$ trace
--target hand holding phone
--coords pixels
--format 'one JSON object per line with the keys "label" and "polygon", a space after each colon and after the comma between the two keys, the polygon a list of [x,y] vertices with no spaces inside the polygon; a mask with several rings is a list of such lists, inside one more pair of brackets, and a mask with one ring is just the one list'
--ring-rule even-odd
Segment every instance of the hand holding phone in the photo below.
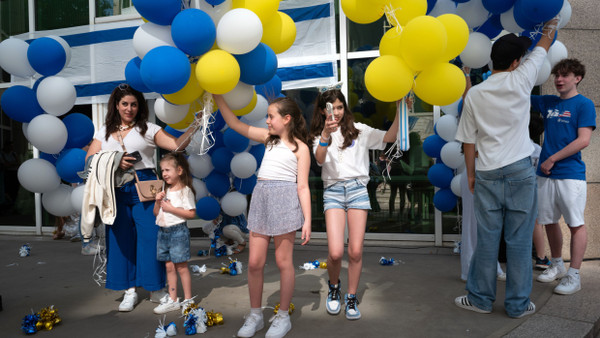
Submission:
{"label": "hand holding phone", "polygon": [[331,121],[334,121],[333,110],[333,104],[329,102],[327,102],[326,105],[326,111],[329,118],[330,116]]}
{"label": "hand holding phone", "polygon": [[134,164],[142,160],[141,153],[140,155],[139,151],[136,151],[132,153],[126,153],[125,156],[130,157],[131,157],[135,158],[135,160],[130,160],[127,162]]}

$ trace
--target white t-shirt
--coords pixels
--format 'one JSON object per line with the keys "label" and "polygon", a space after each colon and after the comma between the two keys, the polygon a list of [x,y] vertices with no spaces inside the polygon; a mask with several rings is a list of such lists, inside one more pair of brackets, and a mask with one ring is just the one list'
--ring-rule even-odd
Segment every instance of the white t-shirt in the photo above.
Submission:
{"label": "white t-shirt", "polygon": [[[385,148],[386,143],[383,141],[386,131],[375,129],[367,125],[360,123],[354,123],[354,125],[360,132],[356,140],[348,147],[342,150],[341,148],[344,140],[339,127],[336,132],[331,134],[332,141],[327,150],[325,161],[319,166],[323,166],[321,175],[325,188],[337,182],[353,179],[359,179],[365,186],[369,180],[369,149],[376,149],[381,150]],[[316,137],[313,143],[313,152],[316,153],[320,137]]]}
{"label": "white t-shirt", "polygon": [[[154,141],[154,137],[161,129],[161,127],[151,122],[147,122],[148,129],[143,137],[139,131],[139,127],[135,127],[127,133],[123,139],[123,143],[124,143],[128,153],[132,153],[139,150],[142,160],[134,165],[135,170],[148,169],[156,169],[155,158],[155,151],[156,145]],[[102,150],[120,151],[124,151],[118,139],[111,136],[106,141],[105,137],[106,131],[106,126],[104,125],[95,133],[94,138],[102,142]]]}
{"label": "white t-shirt", "polygon": [[[187,186],[182,189],[174,191],[169,188],[167,190],[166,197],[174,207],[182,208],[188,210],[195,209],[195,198],[193,193],[191,189]],[[168,212],[164,212],[162,208],[161,208],[156,218],[157,225],[164,227],[168,227],[182,223],[187,221],[185,219],[181,218],[173,214]]]}
{"label": "white t-shirt", "polygon": [[545,49],[537,46],[521,63],[514,71],[497,73],[492,75],[485,81],[471,88],[465,97],[463,111],[455,138],[464,143],[475,144],[479,153],[478,170],[485,171],[497,169],[513,163],[531,155],[534,149],[530,141],[528,128],[530,119],[530,95],[535,83],[540,68],[547,54]]}

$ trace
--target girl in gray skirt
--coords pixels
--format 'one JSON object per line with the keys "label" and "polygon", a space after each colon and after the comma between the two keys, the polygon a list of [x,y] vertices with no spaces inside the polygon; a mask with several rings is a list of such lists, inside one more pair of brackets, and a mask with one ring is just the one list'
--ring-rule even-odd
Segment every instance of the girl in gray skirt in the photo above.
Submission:
{"label": "girl in gray skirt", "polygon": [[308,183],[308,176],[310,165],[310,155],[306,140],[307,134],[305,121],[297,104],[291,99],[286,97],[275,99],[268,107],[267,129],[250,126],[239,120],[230,109],[222,96],[213,95],[222,115],[228,126],[243,136],[266,145],[266,150],[258,174],[258,182],[253,192],[248,218],[249,242],[248,282],[251,310],[245,318],[244,324],[237,334],[238,337],[251,337],[265,326],[261,308],[264,274],[263,274],[270,237],[274,239],[276,260],[280,273],[280,307],[265,337],[283,337],[292,328],[288,312],[293,292],[295,279],[295,271],[292,258],[296,230],[302,229],[302,246],[309,242],[311,233],[311,218],[310,195]]}

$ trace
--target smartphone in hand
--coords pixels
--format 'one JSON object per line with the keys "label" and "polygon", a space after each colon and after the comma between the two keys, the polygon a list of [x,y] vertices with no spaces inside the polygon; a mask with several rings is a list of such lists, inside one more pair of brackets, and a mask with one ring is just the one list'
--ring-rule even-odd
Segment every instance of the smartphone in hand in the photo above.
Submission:
{"label": "smartphone in hand", "polygon": [[331,121],[333,121],[335,120],[333,114],[333,104],[329,102],[327,102],[326,105],[326,111],[329,118],[330,116]]}
{"label": "smartphone in hand", "polygon": [[129,162],[133,164],[134,164],[142,160],[141,153],[140,155],[139,151],[136,151],[132,153],[127,153],[123,156],[133,157],[136,159],[134,160],[127,161]]}

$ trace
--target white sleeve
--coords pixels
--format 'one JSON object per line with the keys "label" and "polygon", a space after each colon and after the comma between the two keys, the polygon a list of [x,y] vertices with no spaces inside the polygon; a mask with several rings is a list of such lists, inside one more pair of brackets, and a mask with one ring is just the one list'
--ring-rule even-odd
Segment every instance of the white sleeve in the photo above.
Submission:
{"label": "white sleeve", "polygon": [[182,201],[182,207],[186,210],[196,209],[195,202],[195,197],[192,191],[189,187],[186,187],[186,189],[184,193],[185,195]]}
{"label": "white sleeve", "polygon": [[357,123],[356,126],[361,131],[359,137],[363,138],[365,146],[369,149],[375,149],[380,150],[385,149],[386,144],[383,140],[387,131],[385,131],[373,128],[367,125],[361,123]]}
{"label": "white sleeve", "polygon": [[455,138],[459,141],[464,143],[475,144],[476,142],[477,127],[475,122],[474,117],[471,101],[469,100],[469,96],[467,93],[467,97],[465,97],[462,114],[460,119]]}

